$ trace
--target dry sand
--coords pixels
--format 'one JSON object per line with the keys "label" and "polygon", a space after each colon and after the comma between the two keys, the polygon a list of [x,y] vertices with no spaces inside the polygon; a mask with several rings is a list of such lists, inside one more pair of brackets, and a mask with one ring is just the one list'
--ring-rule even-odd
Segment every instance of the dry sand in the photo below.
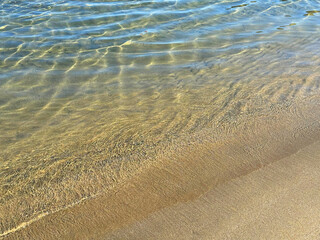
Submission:
{"label": "dry sand", "polygon": [[319,105],[316,98],[305,103],[290,106],[286,111],[276,111],[272,114],[257,116],[249,121],[242,121],[232,129],[225,129],[224,136],[217,140],[208,138],[214,129],[206,129],[192,137],[178,148],[167,149],[165,153],[158,154],[156,160],[141,172],[121,183],[111,190],[73,206],[39,218],[32,221],[6,235],[7,239],[315,239],[319,238],[320,213],[318,210],[320,206],[320,138]]}

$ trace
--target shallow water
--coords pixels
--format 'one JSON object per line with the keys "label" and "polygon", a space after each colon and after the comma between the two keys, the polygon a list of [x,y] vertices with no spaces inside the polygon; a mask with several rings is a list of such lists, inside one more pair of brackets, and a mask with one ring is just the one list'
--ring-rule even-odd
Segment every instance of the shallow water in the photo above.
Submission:
{"label": "shallow water", "polygon": [[[319,30],[320,4],[316,1],[215,1],[122,1],[33,1],[5,0],[0,3],[0,118],[1,232],[4,233],[41,214],[53,212],[104,191],[120,181],[133,175],[154,160],[155,155],[165,152],[169,146],[204,129],[211,129],[212,135],[221,136],[231,132],[243,121],[254,122],[257,116],[271,116],[279,111],[285,111],[293,103],[312,98],[313,104],[318,101],[320,79]],[[308,127],[311,123],[306,120],[306,126],[299,120],[300,128]],[[313,122],[319,120],[317,116],[310,114]],[[299,112],[290,116],[300,118]]]}

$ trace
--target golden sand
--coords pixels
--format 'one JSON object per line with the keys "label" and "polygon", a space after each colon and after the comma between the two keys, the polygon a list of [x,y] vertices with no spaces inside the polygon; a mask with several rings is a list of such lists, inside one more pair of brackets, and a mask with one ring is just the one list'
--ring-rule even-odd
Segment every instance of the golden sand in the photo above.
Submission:
{"label": "golden sand", "polygon": [[276,239],[319,239],[320,235],[319,225],[320,219],[319,211],[320,206],[319,197],[320,175],[320,142],[318,141],[278,161],[250,173],[231,180],[212,189],[195,200],[190,200],[186,202],[181,202],[151,214],[146,218],[126,226],[110,234],[105,235],[100,239]]}
{"label": "golden sand", "polygon": [[271,114],[255,116],[253,121],[239,121],[238,124],[212,137],[215,129],[205,129],[179,142],[174,143],[163,151],[158,151],[154,161],[148,164],[139,172],[118,183],[112,188],[93,197],[30,221],[5,236],[9,239],[176,239],[257,239],[303,239],[315,239],[320,215],[316,210],[319,204],[317,200],[318,188],[317,179],[320,166],[319,157],[320,123],[318,118],[320,109],[317,95],[315,95]]}
{"label": "golden sand", "polygon": [[0,238],[15,239],[213,239],[278,239],[317,238],[317,173],[318,145],[320,134],[320,57],[317,17],[319,13],[309,1],[252,2],[238,5],[231,1],[140,1],[45,1],[23,1],[1,0],[7,18],[0,18],[0,51]]}

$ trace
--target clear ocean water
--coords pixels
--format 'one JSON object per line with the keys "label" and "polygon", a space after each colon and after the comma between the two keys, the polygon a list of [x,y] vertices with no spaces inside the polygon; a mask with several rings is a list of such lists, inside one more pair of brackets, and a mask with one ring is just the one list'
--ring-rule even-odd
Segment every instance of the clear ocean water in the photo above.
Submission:
{"label": "clear ocean water", "polygon": [[[253,121],[253,116],[266,115],[290,105],[294,101],[319,95],[320,78],[320,2],[315,0],[267,0],[245,1],[223,0],[143,0],[139,1],[69,0],[1,0],[0,5],[0,198],[3,214],[0,227],[3,233],[44,212],[49,212],[90,196],[122,176],[121,165],[133,161],[137,164],[122,171],[133,173],[158,151],[173,141],[205,129],[213,129],[218,132],[228,131],[227,124],[236,126],[238,121]],[[102,177],[89,187],[80,187],[80,179],[85,176],[92,180],[98,175]],[[68,193],[61,193],[58,186],[64,186]],[[14,210],[11,206],[21,206]],[[26,202],[26,196],[32,200]],[[42,204],[35,200],[42,199]]]}

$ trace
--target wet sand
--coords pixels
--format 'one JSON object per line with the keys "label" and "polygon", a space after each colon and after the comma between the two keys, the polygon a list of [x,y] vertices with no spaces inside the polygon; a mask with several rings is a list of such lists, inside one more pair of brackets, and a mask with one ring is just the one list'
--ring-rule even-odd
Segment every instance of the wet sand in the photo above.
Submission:
{"label": "wet sand", "polygon": [[140,221],[127,226],[102,239],[318,239],[320,235],[319,225],[320,221],[320,215],[319,211],[320,205],[319,197],[320,175],[320,141],[306,147],[291,155],[269,165],[220,185],[206,193],[197,199],[175,205],[161,210]]}
{"label": "wet sand", "polygon": [[257,239],[295,239],[316,239],[317,226],[320,221],[320,215],[316,210],[320,204],[317,199],[319,182],[320,154],[319,146],[320,134],[319,110],[318,96],[291,105],[285,110],[280,109],[272,114],[255,116],[251,121],[239,120],[236,126],[224,130],[219,137],[212,138],[215,129],[205,129],[172,146],[157,154],[156,159],[138,173],[105,192],[74,205],[27,222],[5,236],[9,239],[184,239]]}
{"label": "wet sand", "polygon": [[[232,1],[209,2],[204,0],[192,1],[90,1],[50,0],[43,3],[37,0],[18,1],[4,0],[0,3],[7,17],[0,20],[0,41],[1,45],[0,80],[0,238],[17,239],[154,239],[180,238],[215,239],[283,238],[318,238],[308,234],[319,223],[316,213],[316,189],[318,148],[317,143],[320,139],[320,42],[316,3],[308,1],[258,1],[237,5]],[[287,235],[281,235],[286,227]]]}

